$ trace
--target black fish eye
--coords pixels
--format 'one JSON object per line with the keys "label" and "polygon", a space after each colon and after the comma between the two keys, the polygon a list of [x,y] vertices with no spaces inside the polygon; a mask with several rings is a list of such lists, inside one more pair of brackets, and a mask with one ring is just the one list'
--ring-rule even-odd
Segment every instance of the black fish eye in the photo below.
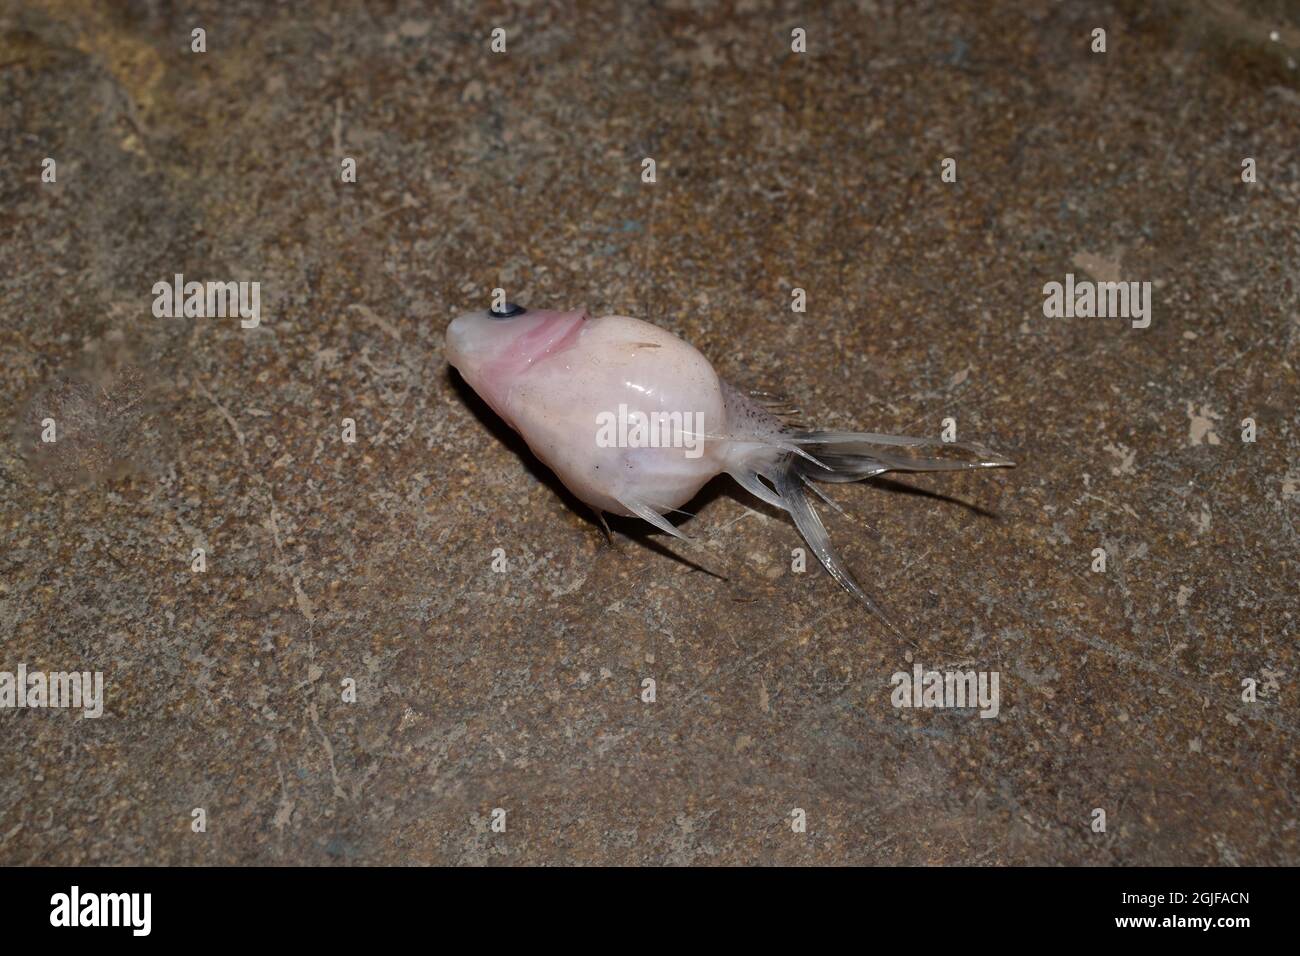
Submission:
{"label": "black fish eye", "polygon": [[488,316],[495,319],[507,319],[516,317],[523,314],[527,311],[524,307],[513,303],[505,303],[501,309],[493,308],[488,312]]}

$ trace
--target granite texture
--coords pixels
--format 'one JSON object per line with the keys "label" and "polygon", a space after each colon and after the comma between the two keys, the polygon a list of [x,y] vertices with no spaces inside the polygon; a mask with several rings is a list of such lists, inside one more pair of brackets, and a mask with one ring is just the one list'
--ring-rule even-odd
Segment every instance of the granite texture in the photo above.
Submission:
{"label": "granite texture", "polygon": [[[1297,864],[1298,307],[1300,248],[1300,12],[1269,2],[797,4],[738,3],[8,3],[0,8],[0,397],[8,430],[0,457],[0,669],[102,670],[105,714],[0,710],[0,863]],[[611,541],[444,363],[440,345],[450,316],[486,306],[495,286],[526,305],[634,314],[682,334],[735,383],[788,393],[816,425],[938,434],[943,418],[1021,463],[1016,471],[879,480],[830,490],[847,514],[823,513],[843,554],[908,635],[892,634],[814,566],[791,573],[791,521],[719,479],[690,507],[691,545],[618,521]],[[999,716],[892,707],[890,676],[912,664],[999,672]],[[1042,286],[1066,275],[1153,282],[1153,321],[1044,317]],[[235,318],[155,318],[151,286],[172,276],[261,282],[261,325],[245,330]],[[790,53],[792,28],[808,30],[808,54]],[[488,51],[493,27],[507,29],[507,53]],[[1107,53],[1089,51],[1093,27],[1107,28]],[[790,311],[792,287],[808,290],[807,313]],[[942,158],[958,159],[958,182],[941,182]],[[1257,159],[1258,182],[1241,182],[1242,158]],[[45,418],[61,423],[54,445],[39,440]],[[206,29],[207,53],[190,52],[193,27]],[[41,183],[42,158],[57,160],[57,182]],[[342,158],[356,158],[357,182],[341,182]],[[656,159],[657,183],[641,182],[642,158]]]}

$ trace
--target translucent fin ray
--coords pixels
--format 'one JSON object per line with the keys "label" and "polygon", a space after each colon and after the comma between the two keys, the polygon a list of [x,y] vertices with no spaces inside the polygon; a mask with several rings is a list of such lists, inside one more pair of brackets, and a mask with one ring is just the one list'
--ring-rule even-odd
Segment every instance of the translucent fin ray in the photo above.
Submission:
{"label": "translucent fin ray", "polygon": [[666,533],[686,541],[693,540],[682,532],[648,504],[636,499],[618,499],[620,504],[631,513]]}

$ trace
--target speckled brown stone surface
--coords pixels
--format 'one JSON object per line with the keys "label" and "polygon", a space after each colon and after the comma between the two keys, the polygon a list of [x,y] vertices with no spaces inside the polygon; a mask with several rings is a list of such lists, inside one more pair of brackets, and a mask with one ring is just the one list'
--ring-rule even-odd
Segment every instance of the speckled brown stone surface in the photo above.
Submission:
{"label": "speckled brown stone surface", "polygon": [[[369,5],[19,3],[0,9],[0,398],[10,425],[0,460],[0,669],[103,670],[104,717],[49,710],[0,710],[0,863],[1297,863],[1298,291],[1300,247],[1300,17],[1268,2],[782,5],[738,3]],[[1022,463],[1012,472],[906,478],[831,489],[849,516],[825,515],[842,553],[912,639],[900,640],[813,566],[791,574],[794,525],[721,479],[690,508],[695,547],[620,522],[612,544],[448,368],[440,353],[445,322],[502,287],[526,305],[639,315],[687,337],[737,384],[786,391],[817,425],[938,434],[943,418]],[[910,655],[927,666],[999,671],[1000,716],[892,707],[890,677]],[[1153,282],[1153,323],[1042,317],[1043,285],[1067,274]],[[153,282],[186,278],[261,281],[263,322],[153,317]],[[63,423],[62,442],[38,441],[45,417]],[[792,28],[808,30],[808,54],[790,54]],[[508,31],[506,55],[487,52],[496,25]],[[188,52],[193,27],[207,30],[207,53]],[[791,313],[791,288],[808,290],[808,312]],[[340,182],[341,158],[357,159],[357,183]],[[958,159],[958,183],[939,180],[945,156]],[[1241,183],[1242,158],[1257,159],[1258,183]],[[1106,54],[1088,51],[1097,26],[1108,29]],[[657,183],[641,183],[642,158],[657,160]],[[57,183],[39,181],[44,157],[57,160]],[[794,807],[807,810],[807,833],[790,831]],[[341,443],[342,419],[356,420],[357,443]]]}

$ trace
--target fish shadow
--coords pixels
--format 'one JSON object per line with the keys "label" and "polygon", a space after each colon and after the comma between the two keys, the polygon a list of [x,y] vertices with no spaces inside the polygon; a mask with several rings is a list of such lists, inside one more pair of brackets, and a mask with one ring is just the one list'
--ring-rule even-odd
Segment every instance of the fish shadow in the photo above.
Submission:
{"label": "fish shadow", "polygon": [[862,483],[869,483],[893,492],[919,496],[956,505],[982,517],[995,519],[999,517],[998,513],[972,502],[930,489],[912,485],[894,478],[887,478],[883,476],[877,476]]}

